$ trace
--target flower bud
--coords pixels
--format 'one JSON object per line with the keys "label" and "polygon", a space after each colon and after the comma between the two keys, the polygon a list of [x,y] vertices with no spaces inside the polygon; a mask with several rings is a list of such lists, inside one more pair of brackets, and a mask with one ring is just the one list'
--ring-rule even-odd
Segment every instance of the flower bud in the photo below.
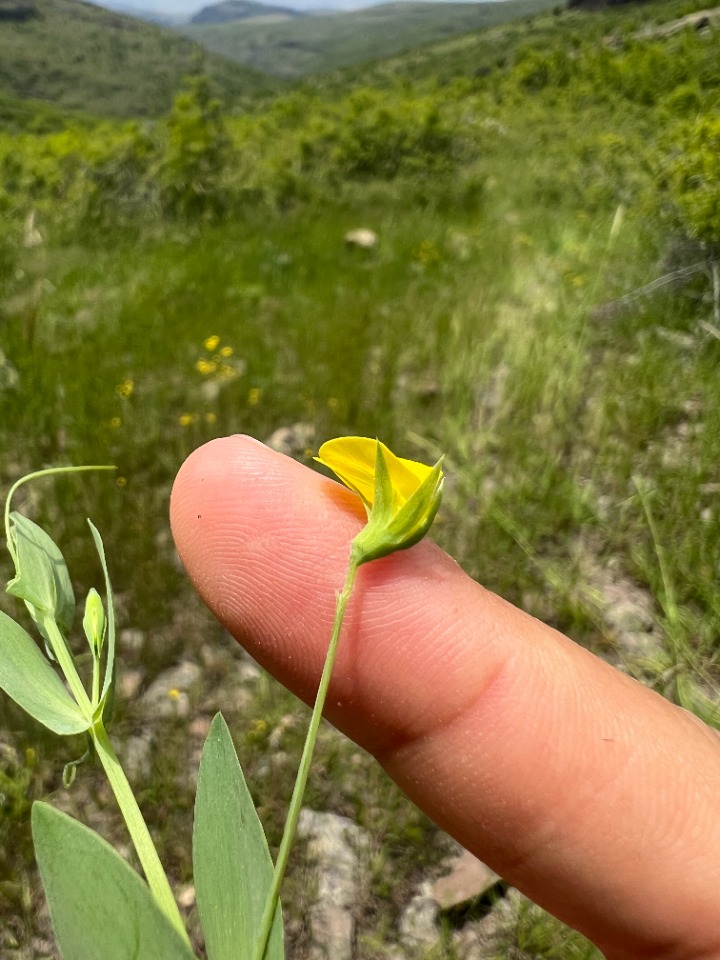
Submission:
{"label": "flower bud", "polygon": [[104,608],[101,598],[95,589],[91,587],[86,600],[83,627],[92,652],[96,658],[100,655],[105,638],[106,620]]}

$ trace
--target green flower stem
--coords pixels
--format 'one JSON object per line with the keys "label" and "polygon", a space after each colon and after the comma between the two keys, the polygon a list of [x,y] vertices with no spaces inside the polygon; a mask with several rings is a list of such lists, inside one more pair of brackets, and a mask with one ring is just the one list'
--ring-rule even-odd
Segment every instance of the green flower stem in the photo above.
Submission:
{"label": "green flower stem", "polygon": [[17,481],[11,487],[6,499],[4,513],[4,522],[6,534],[7,548],[14,562],[17,563],[17,558],[10,531],[10,515],[12,498],[19,487],[32,480],[48,476],[91,471],[110,471],[118,469],[112,465],[85,465],[81,466],[68,466],[48,468],[30,473]]}
{"label": "green flower stem", "polygon": [[92,701],[93,709],[95,709],[99,703],[100,697],[100,658],[93,652],[93,664],[92,687]]}
{"label": "green flower stem", "polygon": [[89,729],[93,742],[124,818],[147,881],[155,900],[166,917],[189,946],[189,939],[172,891],[153,842],[134,795],[101,720]]}
{"label": "green flower stem", "polygon": [[72,694],[78,706],[82,711],[88,722],[92,722],[93,712],[93,707],[77,671],[73,658],[66,641],[56,622],[53,617],[48,616],[43,619],[42,626],[47,636],[54,655],[65,677]]}
{"label": "green flower stem", "polygon": [[344,586],[338,594],[332,633],[315,701],[283,834],[275,865],[272,882],[265,906],[253,960],[264,960],[290,851],[295,835],[305,789],[311,765],[314,748],[332,673],[346,607],[352,592],[360,561],[352,549]]}

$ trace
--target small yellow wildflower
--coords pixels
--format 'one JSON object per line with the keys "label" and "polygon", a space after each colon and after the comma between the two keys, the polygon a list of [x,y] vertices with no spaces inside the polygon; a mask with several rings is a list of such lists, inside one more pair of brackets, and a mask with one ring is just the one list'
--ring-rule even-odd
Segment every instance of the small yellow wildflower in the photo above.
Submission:
{"label": "small yellow wildflower", "polygon": [[117,486],[121,487],[121,488],[126,486],[128,481],[127,482],[127,478],[123,476],[118,476],[116,482]]}
{"label": "small yellow wildflower", "polygon": [[167,694],[168,698],[176,701],[180,699],[181,693],[179,689],[175,688],[171,688]]}
{"label": "small yellow wildflower", "polygon": [[205,419],[206,423],[212,425],[217,422],[217,417],[216,413],[211,411],[205,414]]}
{"label": "small yellow wildflower", "polygon": [[204,340],[203,345],[205,349],[209,352],[213,352],[218,346],[220,342],[220,337],[216,335],[212,335]]}
{"label": "small yellow wildflower", "polygon": [[116,416],[112,418],[110,422],[110,426],[114,429],[118,429],[122,424],[121,418]]}
{"label": "small yellow wildflower", "polygon": [[414,461],[399,458],[378,440],[360,437],[345,437],[331,440],[322,445],[316,460],[331,469],[343,483],[361,497],[368,513],[368,523],[353,541],[353,556],[358,564],[382,557],[415,544],[428,532],[440,505],[443,484],[442,459],[433,467]]}
{"label": "small yellow wildflower", "polygon": [[230,345],[226,345],[221,348],[219,352],[222,358],[227,358],[233,355],[233,349]]}
{"label": "small yellow wildflower", "polygon": [[184,413],[178,418],[178,422],[181,427],[187,427],[191,425],[196,422],[197,416],[196,414]]}
{"label": "small yellow wildflower", "polygon": [[201,358],[195,364],[196,369],[201,375],[206,376],[213,374],[217,368],[215,361],[211,361]]}
{"label": "small yellow wildflower", "polygon": [[416,258],[421,265],[425,266],[429,266],[440,261],[441,257],[441,253],[435,244],[429,240],[423,240],[416,252]]}
{"label": "small yellow wildflower", "polygon": [[251,388],[248,394],[248,404],[251,406],[255,406],[260,402],[262,395],[262,389],[258,387],[254,387],[256,388]]}
{"label": "small yellow wildflower", "polygon": [[116,392],[120,397],[122,399],[129,399],[133,392],[134,388],[134,381],[131,379],[127,379],[116,386]]}

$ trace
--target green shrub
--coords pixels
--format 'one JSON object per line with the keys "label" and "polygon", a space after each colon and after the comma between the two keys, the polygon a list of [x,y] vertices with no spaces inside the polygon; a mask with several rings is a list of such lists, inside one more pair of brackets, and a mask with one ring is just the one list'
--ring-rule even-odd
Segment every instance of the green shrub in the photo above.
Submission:
{"label": "green shrub", "polygon": [[185,80],[185,89],[176,97],[166,125],[166,142],[155,171],[160,190],[161,204],[164,211],[179,216],[205,214],[220,214],[225,204],[221,183],[223,169],[229,157],[230,141],[225,128],[219,101],[212,98],[208,77],[199,75]]}
{"label": "green shrub", "polygon": [[360,89],[349,97],[339,127],[334,158],[343,173],[348,176],[376,176],[390,179],[402,172],[410,172],[447,167],[452,163],[453,131],[442,115],[436,97],[414,100],[409,98],[390,100],[384,94],[368,89]]}
{"label": "green shrub", "polygon": [[668,189],[670,198],[684,232],[690,237],[715,248],[720,248],[720,115],[715,114],[702,117],[680,129],[677,144],[677,151],[662,173]]}

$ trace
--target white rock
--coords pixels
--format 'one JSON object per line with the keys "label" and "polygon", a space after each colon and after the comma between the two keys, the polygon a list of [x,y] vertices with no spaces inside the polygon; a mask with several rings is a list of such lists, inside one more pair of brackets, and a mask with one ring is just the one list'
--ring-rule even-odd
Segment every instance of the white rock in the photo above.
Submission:
{"label": "white rock", "polygon": [[501,878],[481,861],[467,850],[462,850],[460,854],[446,864],[448,871],[432,883],[431,894],[441,910],[450,910],[484,895],[499,883]]}
{"label": "white rock", "polygon": [[318,872],[317,901],[310,910],[311,945],[310,956],[313,960],[352,960],[354,933],[353,909],[358,899],[361,864],[361,858],[368,852],[368,837],[361,828],[346,818],[330,813],[323,813],[302,809],[298,825],[298,835],[307,840],[307,857],[315,863]]}
{"label": "white rock", "polygon": [[313,449],[315,442],[315,430],[314,425],[310,423],[299,422],[292,425],[278,428],[264,442],[272,449],[289,456],[297,456]]}
{"label": "white rock", "polygon": [[410,947],[417,947],[433,945],[438,941],[439,937],[437,922],[439,911],[438,905],[432,894],[432,883],[427,881],[420,885],[419,891],[410,901],[400,917],[399,926],[399,932],[403,943]]}
{"label": "white rock", "polygon": [[367,228],[359,228],[350,231],[345,234],[344,241],[347,246],[365,250],[371,250],[378,244],[378,237],[375,232]]}
{"label": "white rock", "polygon": [[141,698],[142,708],[150,717],[161,718],[170,718],[174,717],[185,718],[190,714],[190,700],[187,692],[199,682],[201,675],[201,669],[199,665],[190,661],[184,661],[176,666],[162,672],[153,682]]}

